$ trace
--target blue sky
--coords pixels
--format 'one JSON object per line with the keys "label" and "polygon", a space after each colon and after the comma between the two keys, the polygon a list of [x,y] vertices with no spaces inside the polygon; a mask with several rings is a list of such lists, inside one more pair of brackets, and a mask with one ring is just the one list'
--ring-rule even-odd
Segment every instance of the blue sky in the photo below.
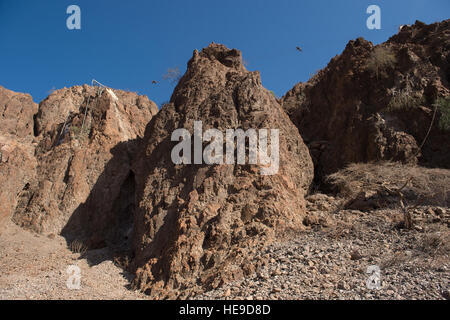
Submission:
{"label": "blue sky", "polygon": [[[400,24],[413,24],[416,19],[429,23],[450,18],[450,0],[342,0],[338,1],[324,0],[148,0],[40,0],[0,0],[0,85],[15,91],[30,93],[36,102],[42,101],[53,87],[57,89],[90,82],[94,78],[111,87],[133,91],[146,95],[158,104],[169,100],[174,85],[162,79],[168,68],[179,67],[183,73],[194,49],[201,49],[213,41],[241,50],[250,70],[259,70],[265,87],[281,96],[298,82],[307,80],[318,70],[324,67],[332,57],[342,52],[348,41],[361,36],[375,43],[383,42],[396,32]],[[366,26],[366,9],[371,3],[381,7],[382,30],[369,30]],[[66,26],[66,8],[74,3],[81,8],[81,30],[68,30]],[[297,53],[295,46],[301,46],[305,52]],[[152,80],[160,81],[159,85],[152,85]]]}

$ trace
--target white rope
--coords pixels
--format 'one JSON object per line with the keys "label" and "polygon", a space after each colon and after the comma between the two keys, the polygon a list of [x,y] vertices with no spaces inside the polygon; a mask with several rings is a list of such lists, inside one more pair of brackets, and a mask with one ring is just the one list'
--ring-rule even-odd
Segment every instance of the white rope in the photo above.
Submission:
{"label": "white rope", "polygon": [[[98,81],[94,79],[92,79],[91,84],[94,88],[96,83],[98,87],[100,87],[101,87],[107,91],[115,101],[118,101],[118,98],[111,89]],[[85,111],[84,115],[81,129],[83,130],[89,107],[90,99],[90,95],[89,95]],[[102,94],[102,90],[99,88],[99,90],[97,92],[96,97],[97,97]]]}

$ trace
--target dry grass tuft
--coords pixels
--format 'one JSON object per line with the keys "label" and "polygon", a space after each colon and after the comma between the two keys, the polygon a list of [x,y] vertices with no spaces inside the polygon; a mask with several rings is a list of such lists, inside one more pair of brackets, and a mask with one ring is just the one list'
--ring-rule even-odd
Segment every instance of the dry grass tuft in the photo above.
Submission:
{"label": "dry grass tuft", "polygon": [[393,97],[392,98],[389,103],[387,107],[387,110],[391,112],[398,111],[406,111],[411,109],[416,108],[424,104],[425,104],[425,98],[422,96],[418,96],[411,93],[407,91],[401,91],[401,92]]}
{"label": "dry grass tuft", "polygon": [[340,196],[347,199],[352,199],[362,192],[372,192],[378,195],[382,195],[384,191],[388,189],[392,190],[399,189],[407,183],[402,192],[409,204],[418,204],[442,206],[446,207],[450,205],[450,170],[444,169],[431,169],[410,165],[404,165],[399,163],[383,162],[382,163],[352,164],[342,170],[327,177],[327,182],[336,189]]}
{"label": "dry grass tuft", "polygon": [[384,71],[390,68],[394,68],[397,61],[395,54],[391,48],[387,47],[377,46],[373,51],[367,62],[367,69],[371,71],[376,73],[377,79],[381,71]]}
{"label": "dry grass tuft", "polygon": [[127,271],[131,271],[130,267],[131,265],[131,259],[129,255],[125,253],[118,253],[113,259],[113,263],[118,267],[122,269]]}
{"label": "dry grass tuft", "polygon": [[87,246],[85,246],[83,242],[79,240],[75,240],[70,243],[70,247],[69,247],[72,252],[82,254],[80,255],[84,255],[87,251]]}
{"label": "dry grass tuft", "polygon": [[440,115],[439,120],[438,126],[441,130],[446,131],[450,131],[450,97],[446,97],[448,98],[440,98],[436,101],[435,105],[437,106]]}
{"label": "dry grass tuft", "polygon": [[401,265],[408,261],[410,259],[402,252],[396,252],[394,253],[389,255],[382,260],[380,264],[380,268],[383,270],[389,269],[395,266]]}
{"label": "dry grass tuft", "polygon": [[439,226],[439,229],[430,231],[426,233],[421,237],[419,245],[419,249],[423,252],[431,256],[442,255],[450,255],[450,232],[448,228],[444,226]]}

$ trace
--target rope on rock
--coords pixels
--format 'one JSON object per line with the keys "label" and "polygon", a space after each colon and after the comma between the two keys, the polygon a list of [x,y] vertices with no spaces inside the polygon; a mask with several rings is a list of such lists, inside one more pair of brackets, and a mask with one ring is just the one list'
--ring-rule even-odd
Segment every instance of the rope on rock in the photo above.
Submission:
{"label": "rope on rock", "polygon": [[[115,99],[113,100],[118,100],[118,99],[111,89],[94,79],[91,82],[91,86],[97,86],[98,88],[96,95],[94,99],[94,100],[98,98],[103,92],[106,89],[109,94]],[[85,123],[89,108],[90,100],[91,96],[89,95],[83,119],[81,130],[85,129],[84,128]]]}
{"label": "rope on rock", "polygon": [[[399,196],[401,208],[403,212],[404,218],[404,222],[405,228],[410,229],[415,225],[410,212],[405,204],[404,194],[403,194],[402,190],[406,188],[409,183],[414,179],[412,175],[404,184],[403,186],[395,190],[388,190]],[[434,110],[430,124],[427,132],[421,144],[415,154],[414,157],[418,156],[426,142],[430,134],[435,121],[436,116],[438,107],[437,104],[434,104]]]}

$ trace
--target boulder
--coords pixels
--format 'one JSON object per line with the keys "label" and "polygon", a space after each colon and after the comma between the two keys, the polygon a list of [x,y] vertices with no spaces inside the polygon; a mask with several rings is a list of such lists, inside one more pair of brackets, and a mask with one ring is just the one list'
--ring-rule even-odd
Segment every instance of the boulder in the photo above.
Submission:
{"label": "boulder", "polygon": [[[134,286],[155,298],[185,298],[216,287],[254,272],[257,267],[252,258],[258,249],[277,239],[289,237],[291,233],[302,229],[305,212],[305,197],[313,178],[313,165],[307,148],[297,130],[272,94],[262,86],[259,72],[248,72],[243,65],[240,51],[217,44],[212,44],[200,52],[195,51],[188,65],[187,71],[178,84],[170,100],[153,119],[146,130],[142,150],[133,165],[136,179],[137,208],[134,223],[134,247],[136,276]],[[279,129],[279,169],[275,174],[263,175],[263,164],[225,164],[174,164],[171,154],[177,142],[172,141],[172,133],[177,129],[186,128],[192,135],[196,121],[202,121],[203,132],[210,129],[217,129],[225,136],[227,129],[257,130],[264,129]]]}

